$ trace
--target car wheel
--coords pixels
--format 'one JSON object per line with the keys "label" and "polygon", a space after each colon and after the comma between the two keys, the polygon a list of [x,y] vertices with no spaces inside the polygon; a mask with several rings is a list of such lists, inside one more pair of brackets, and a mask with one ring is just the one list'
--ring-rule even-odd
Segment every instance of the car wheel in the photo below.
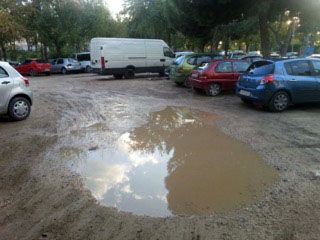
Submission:
{"label": "car wheel", "polygon": [[29,74],[29,76],[33,77],[37,75],[37,72],[35,70],[31,69],[28,74]]}
{"label": "car wheel", "polygon": [[253,101],[245,98],[241,98],[242,102],[246,104],[252,104],[253,102]]}
{"label": "car wheel", "polygon": [[210,85],[208,90],[207,91],[207,95],[210,96],[214,97],[220,95],[220,94],[222,90],[221,86],[217,83],[214,83]]}
{"label": "car wheel", "polygon": [[65,75],[66,74],[68,73],[66,68],[62,68],[61,71],[61,73]]}
{"label": "car wheel", "polygon": [[182,82],[175,82],[176,85],[180,87],[184,85],[184,83]]}
{"label": "car wheel", "polygon": [[87,66],[85,70],[86,73],[91,73],[92,70],[90,66]]}
{"label": "car wheel", "polygon": [[184,86],[187,88],[191,88],[191,84],[189,78],[187,77],[184,82]]}
{"label": "car wheel", "polygon": [[51,72],[46,72],[46,74],[45,72],[46,76],[50,76],[51,74]]}
{"label": "car wheel", "polygon": [[115,74],[113,75],[115,79],[119,80],[123,78],[123,74]]}
{"label": "car wheel", "polygon": [[289,106],[290,102],[290,98],[288,94],[286,92],[280,91],[281,92],[277,92],[272,98],[269,104],[269,110],[273,112],[282,112],[286,110]]}
{"label": "car wheel", "polygon": [[127,79],[133,79],[135,77],[135,73],[133,69],[127,69],[125,72],[124,77]]}
{"label": "car wheel", "polygon": [[17,97],[17,98],[12,99],[9,104],[8,110],[8,114],[11,119],[15,121],[19,121],[24,120],[30,115],[31,109],[31,105],[29,101],[25,98],[21,97]]}

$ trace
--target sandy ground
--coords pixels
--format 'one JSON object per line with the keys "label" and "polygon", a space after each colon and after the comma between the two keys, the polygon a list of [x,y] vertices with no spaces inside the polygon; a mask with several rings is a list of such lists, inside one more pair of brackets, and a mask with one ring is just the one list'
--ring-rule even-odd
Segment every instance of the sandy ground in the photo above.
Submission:
{"label": "sandy ground", "polygon": [[[193,240],[212,239],[320,239],[320,179],[317,174],[320,170],[320,105],[306,105],[295,107],[282,114],[274,114],[242,104],[236,96],[228,93],[216,98],[210,98],[176,86],[168,80],[147,76],[134,80],[125,80],[117,81],[94,75],[79,74],[66,76],[37,77],[31,79],[31,86],[34,91],[35,101],[31,117],[23,122],[10,122],[4,117],[0,121],[0,239],[153,239]],[[185,106],[216,114],[222,117],[217,122],[219,128],[227,134],[247,144],[259,154],[267,164],[278,171],[279,178],[275,185],[265,192],[258,202],[233,211],[205,216],[182,216],[163,218],[140,217],[102,206],[94,199],[90,191],[86,189],[80,176],[71,170],[79,150],[87,151],[93,148],[100,148],[120,135],[144,124],[150,111],[160,111],[168,106]]]}

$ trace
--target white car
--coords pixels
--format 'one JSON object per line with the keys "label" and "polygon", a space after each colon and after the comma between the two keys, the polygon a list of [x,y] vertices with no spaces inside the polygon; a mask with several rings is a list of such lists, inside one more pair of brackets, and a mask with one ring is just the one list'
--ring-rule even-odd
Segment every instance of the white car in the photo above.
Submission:
{"label": "white car", "polygon": [[87,73],[90,73],[91,71],[91,61],[90,52],[85,52],[81,53],[77,53],[73,55],[73,58],[77,60],[81,65],[82,72],[83,71]]}
{"label": "white car", "polygon": [[13,120],[18,121],[26,119],[30,114],[33,101],[33,95],[31,90],[29,87],[29,79],[25,78],[12,67],[9,63],[0,61],[0,115],[7,115]]}

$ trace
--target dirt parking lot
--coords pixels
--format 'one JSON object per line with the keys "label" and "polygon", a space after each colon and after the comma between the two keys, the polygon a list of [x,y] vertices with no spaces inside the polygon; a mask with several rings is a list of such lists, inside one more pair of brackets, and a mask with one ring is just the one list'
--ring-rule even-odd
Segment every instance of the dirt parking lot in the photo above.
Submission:
{"label": "dirt parking lot", "polygon": [[[92,74],[76,74],[74,75],[31,78],[31,86],[34,91],[34,105],[30,118],[23,122],[10,122],[3,116],[0,121],[0,239],[146,239],[150,240],[254,239],[320,239],[320,105],[309,105],[297,106],[282,114],[274,114],[243,104],[234,94],[226,93],[216,98],[210,98],[176,86],[168,80],[148,75],[132,80],[117,80]],[[171,123],[158,130],[158,119],[169,119],[180,114],[189,116],[183,119],[185,123],[191,124],[190,117],[195,111],[205,119],[207,137],[215,134],[225,139],[223,151],[234,153],[232,149],[246,161],[247,171],[243,170],[241,161],[230,175],[215,179],[210,177],[219,175],[221,169],[210,170],[210,158],[226,158],[221,152],[210,148],[211,137],[199,140],[209,145],[200,152],[209,152],[207,170],[188,177],[189,170],[182,171],[185,186],[177,183],[180,175],[156,177],[157,171],[152,173],[155,178],[166,180],[166,189],[175,189],[176,196],[170,191],[167,202],[171,211],[161,212],[160,205],[140,206],[133,209],[134,214],[111,207],[119,202],[106,197],[105,192],[111,191],[104,181],[110,182],[117,187],[121,181],[128,181],[128,176],[119,177],[122,173],[127,176],[134,165],[120,172],[125,164],[103,165],[89,165],[102,159],[123,158],[117,155],[117,143],[127,132],[136,137],[135,143],[145,144],[158,131],[167,130]],[[242,171],[252,174],[245,186],[239,185],[242,197],[230,194],[207,211],[189,206],[183,207],[175,200],[191,189],[195,193],[194,180],[202,173],[209,177],[202,182],[212,182],[217,190],[225,189],[233,180],[242,181]],[[207,188],[190,196],[196,203],[208,205],[208,198],[216,200],[219,196],[203,197],[212,184],[208,184]],[[158,146],[162,146],[164,141],[180,142],[172,136],[161,135]],[[155,210],[156,215],[142,216],[139,212],[145,208]],[[133,190],[124,184],[121,191],[130,194]],[[143,179],[139,179],[141,189],[149,185]],[[196,138],[190,144],[197,142],[198,136],[196,131],[188,136]],[[248,159],[252,157],[258,159],[253,168]],[[264,181],[260,185],[260,176],[270,171]],[[176,145],[175,149],[187,149],[182,145]],[[122,197],[118,191],[111,196]],[[180,166],[171,166],[173,172]],[[123,204],[121,210],[125,210],[128,206]],[[94,157],[100,154],[107,157]],[[222,205],[226,201],[231,205]],[[141,198],[136,194],[136,201]],[[195,168],[191,163],[189,169]],[[259,193],[252,194],[253,189]],[[156,121],[150,123],[153,117]],[[120,173],[115,177],[114,172]]]}

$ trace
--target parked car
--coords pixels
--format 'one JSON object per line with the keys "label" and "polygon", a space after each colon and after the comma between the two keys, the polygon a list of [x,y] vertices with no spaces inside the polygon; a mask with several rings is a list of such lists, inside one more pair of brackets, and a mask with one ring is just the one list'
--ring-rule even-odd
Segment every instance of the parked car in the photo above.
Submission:
{"label": "parked car", "polygon": [[320,54],[312,54],[312,55],[307,58],[315,58],[320,59]]}
{"label": "parked car", "polygon": [[0,114],[7,114],[13,120],[18,121],[26,119],[30,114],[33,101],[33,96],[32,92],[29,87],[29,80],[21,75],[7,62],[0,62]]}
{"label": "parked car", "polygon": [[83,69],[81,69],[81,64],[76,60],[72,58],[61,58],[57,59],[51,60],[52,68],[52,73],[58,73],[67,74],[73,72],[79,72]]}
{"label": "parked car", "polygon": [[170,68],[170,79],[174,81],[177,85],[183,86],[190,87],[189,78],[189,77],[191,73],[195,68],[200,66],[206,63],[208,63],[215,59],[223,59],[223,56],[216,54],[191,54],[183,56],[182,56],[176,59]]}
{"label": "parked car", "polygon": [[245,54],[244,51],[240,50],[238,50],[233,52],[229,55],[229,59],[242,59],[243,57],[247,56],[246,52]]}
{"label": "parked car", "polygon": [[247,56],[242,58],[242,60],[246,61],[250,64],[252,64],[254,62],[262,60],[264,58],[260,55],[249,55]]}
{"label": "parked car", "polygon": [[50,75],[51,73],[51,64],[46,61],[42,60],[34,59],[27,59],[21,64],[15,67],[17,71],[21,74],[25,75],[34,76],[41,74]]}
{"label": "parked car", "polygon": [[136,73],[157,73],[161,76],[165,76],[165,69],[173,62],[175,55],[169,47],[163,40],[151,39],[141,39],[119,38],[95,38],[91,40],[90,50],[91,56],[91,65],[93,72],[105,75],[112,75],[117,79],[121,79],[124,77],[128,79],[133,79]]}
{"label": "parked car", "polygon": [[246,103],[259,103],[267,107],[274,112],[280,112],[284,111],[292,104],[311,102],[320,102],[320,60],[312,59],[292,59],[275,62],[270,61],[261,66],[252,68],[250,67],[248,72],[241,76],[237,84],[237,95]]}
{"label": "parked car", "polygon": [[92,69],[91,68],[91,61],[90,52],[85,52],[81,53],[78,53],[74,54],[72,58],[77,60],[80,64],[81,65],[81,69],[83,72],[90,73]]}
{"label": "parked car", "polygon": [[241,60],[217,60],[219,61],[214,61],[209,64],[206,64],[198,69],[192,72],[190,79],[190,83],[193,89],[198,90],[203,90],[210,96],[218,96],[222,91],[227,90],[235,90],[237,81],[242,73],[246,72],[249,66],[248,62]]}
{"label": "parked car", "polygon": [[175,52],[175,58],[178,58],[185,55],[193,54],[195,52],[189,51],[186,51],[182,52]]}

